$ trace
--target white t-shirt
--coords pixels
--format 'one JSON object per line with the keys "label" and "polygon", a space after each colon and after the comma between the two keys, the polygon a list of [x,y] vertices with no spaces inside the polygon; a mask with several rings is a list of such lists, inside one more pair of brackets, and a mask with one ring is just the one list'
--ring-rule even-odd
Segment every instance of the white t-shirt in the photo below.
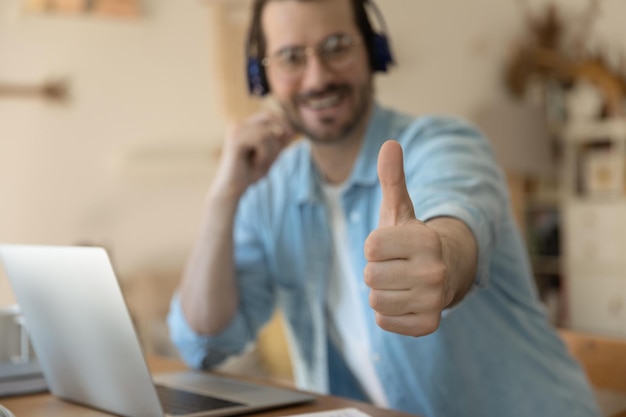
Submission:
{"label": "white t-shirt", "polygon": [[328,313],[330,317],[330,337],[352,372],[373,403],[382,407],[387,407],[388,403],[381,383],[377,375],[371,358],[368,333],[362,308],[356,276],[351,265],[346,228],[346,222],[344,213],[341,203],[341,195],[344,188],[342,185],[336,186],[325,184],[322,187],[327,204],[335,249],[328,287]]}

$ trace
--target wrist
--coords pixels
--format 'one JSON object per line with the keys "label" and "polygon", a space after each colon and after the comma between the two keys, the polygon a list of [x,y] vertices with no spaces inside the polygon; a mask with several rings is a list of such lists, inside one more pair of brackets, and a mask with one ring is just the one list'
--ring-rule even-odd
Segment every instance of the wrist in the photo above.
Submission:
{"label": "wrist", "polygon": [[205,197],[205,206],[213,211],[226,211],[230,212],[235,210],[242,195],[242,193],[237,188],[226,185],[214,184],[209,189]]}
{"label": "wrist", "polygon": [[477,256],[477,245],[473,235],[468,227],[461,221],[455,218],[449,217],[438,217],[427,222],[427,225],[433,229],[438,233],[441,244],[441,255],[446,268],[446,273],[444,293],[444,308],[449,308],[459,303],[469,291],[476,275]]}
{"label": "wrist", "polygon": [[449,248],[449,243],[444,235],[439,234],[441,243],[442,253],[442,259],[445,265],[446,274],[444,288],[444,299],[443,308],[445,309],[451,307],[456,303],[457,299],[458,283],[455,279],[455,275],[451,263]]}

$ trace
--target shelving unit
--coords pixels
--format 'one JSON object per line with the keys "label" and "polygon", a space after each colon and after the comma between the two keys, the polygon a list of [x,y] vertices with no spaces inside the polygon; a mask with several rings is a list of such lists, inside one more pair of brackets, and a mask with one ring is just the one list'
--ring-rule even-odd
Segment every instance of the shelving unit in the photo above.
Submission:
{"label": "shelving unit", "polygon": [[626,119],[619,118],[592,122],[570,122],[558,134],[563,141],[562,188],[561,204],[563,247],[562,265],[565,278],[565,293],[569,312],[566,325],[576,330],[613,336],[626,336],[626,245]]}
{"label": "shelving unit", "polygon": [[535,280],[541,299],[545,306],[550,320],[554,325],[562,325],[564,317],[562,288],[560,218],[560,198],[557,179],[551,176],[528,176],[525,180],[525,193],[523,205],[524,225],[524,234]]}

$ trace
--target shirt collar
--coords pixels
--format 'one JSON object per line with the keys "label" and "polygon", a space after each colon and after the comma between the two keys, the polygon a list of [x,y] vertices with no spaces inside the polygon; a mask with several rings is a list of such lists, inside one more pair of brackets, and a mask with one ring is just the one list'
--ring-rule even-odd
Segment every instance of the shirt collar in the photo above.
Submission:
{"label": "shirt collar", "polygon": [[[354,185],[372,186],[378,184],[377,167],[377,161],[379,149],[387,138],[390,120],[388,111],[382,108],[374,101],[372,112],[360,150],[351,174],[346,184],[346,189]],[[320,203],[322,199],[320,187],[321,181],[321,176],[315,165],[311,156],[310,142],[306,141],[303,151],[300,155],[299,165],[303,167],[300,171],[298,184],[303,184],[297,190],[297,200],[298,204],[308,203]]]}
{"label": "shirt collar", "polygon": [[372,113],[360,151],[347,184],[347,188],[353,185],[372,186],[378,184],[377,166],[378,154],[383,143],[390,138],[386,137],[390,131],[390,123],[391,119],[388,111],[382,108],[375,102],[373,106]]}

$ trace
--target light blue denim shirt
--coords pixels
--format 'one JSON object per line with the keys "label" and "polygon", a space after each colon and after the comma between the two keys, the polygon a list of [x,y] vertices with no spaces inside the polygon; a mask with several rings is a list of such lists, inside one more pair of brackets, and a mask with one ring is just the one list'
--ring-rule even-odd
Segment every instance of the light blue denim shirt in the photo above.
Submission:
{"label": "light blue denim shirt", "polygon": [[[415,338],[387,332],[378,327],[368,301],[368,289],[358,274],[364,315],[367,320],[373,361],[391,408],[422,416],[521,417],[600,416],[581,368],[574,362],[548,321],[539,302],[524,245],[512,217],[506,185],[487,140],[469,124],[442,116],[413,118],[376,106],[361,150],[342,198],[354,271],[363,271],[366,262],[362,248],[367,235],[378,226],[381,191],[377,175],[377,154],[385,139],[397,139],[403,147],[407,184],[418,219],[425,220],[439,216],[453,216],[465,222],[475,234],[479,249],[478,272],[471,293],[458,305],[444,314],[438,330],[429,336]],[[239,205],[234,232],[236,273],[240,297],[239,309],[231,324],[221,334],[211,338],[194,333],[184,318],[177,295],[173,298],[168,319],[172,339],[188,365],[195,368],[210,368],[242,350],[252,341],[278,305],[284,311],[296,380],[300,388],[326,393],[329,383],[325,297],[333,245],[318,175],[310,156],[310,143],[304,139],[284,151],[267,176],[247,190]]]}

